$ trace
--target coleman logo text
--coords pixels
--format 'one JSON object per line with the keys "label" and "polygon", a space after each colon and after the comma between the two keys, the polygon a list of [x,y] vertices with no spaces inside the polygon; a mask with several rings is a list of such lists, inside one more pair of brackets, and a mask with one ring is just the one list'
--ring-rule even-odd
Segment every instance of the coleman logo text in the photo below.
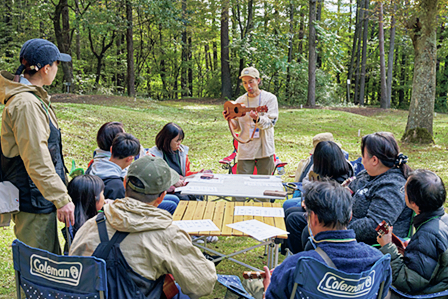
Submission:
{"label": "coleman logo text", "polygon": [[48,258],[33,254],[30,258],[30,274],[41,277],[58,283],[76,286],[79,284],[80,277],[82,272],[82,264],[78,262],[57,262],[52,260]]}
{"label": "coleman logo text", "polygon": [[370,292],[374,284],[375,271],[371,271],[368,276],[357,279],[347,279],[334,274],[330,272],[327,272],[319,283],[318,288],[319,291],[326,294],[343,298],[354,298],[364,296]]}

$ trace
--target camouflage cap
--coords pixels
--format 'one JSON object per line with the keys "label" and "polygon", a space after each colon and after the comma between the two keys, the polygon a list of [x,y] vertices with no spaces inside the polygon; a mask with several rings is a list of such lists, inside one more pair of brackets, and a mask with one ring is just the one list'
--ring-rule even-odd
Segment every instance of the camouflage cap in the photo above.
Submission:
{"label": "camouflage cap", "polygon": [[167,190],[171,186],[178,182],[180,178],[177,172],[171,169],[163,159],[157,157],[145,156],[138,159],[130,165],[127,176],[138,178],[143,184],[145,188],[140,188],[134,185],[129,180],[128,183],[129,187],[135,191],[141,193],[155,195]]}

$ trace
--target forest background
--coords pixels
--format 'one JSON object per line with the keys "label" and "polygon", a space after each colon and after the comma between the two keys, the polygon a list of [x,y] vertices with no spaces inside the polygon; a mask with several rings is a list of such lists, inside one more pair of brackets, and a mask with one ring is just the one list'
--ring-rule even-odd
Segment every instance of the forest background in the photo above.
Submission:
{"label": "forest background", "polygon": [[[355,104],[408,109],[411,102],[415,54],[413,44],[412,31],[420,25],[413,20],[416,11],[426,9],[424,1],[438,4],[433,30],[437,35],[436,88],[434,107],[436,112],[447,112],[448,64],[448,47],[446,39],[446,8],[444,0],[408,1],[332,0],[224,0],[220,1],[208,0],[122,0],[118,1],[102,0],[4,0],[0,10],[0,69],[14,72],[19,64],[18,58],[21,46],[29,38],[45,38],[57,44],[61,51],[72,55],[73,61],[62,65],[63,71],[59,73],[53,92],[69,91],[80,94],[124,94],[162,100],[186,98],[221,98],[234,99],[244,93],[238,78],[240,71],[251,64],[260,70],[264,89],[276,94],[281,104],[289,106]],[[311,86],[315,100],[310,100],[309,71],[315,75],[315,86]]]}

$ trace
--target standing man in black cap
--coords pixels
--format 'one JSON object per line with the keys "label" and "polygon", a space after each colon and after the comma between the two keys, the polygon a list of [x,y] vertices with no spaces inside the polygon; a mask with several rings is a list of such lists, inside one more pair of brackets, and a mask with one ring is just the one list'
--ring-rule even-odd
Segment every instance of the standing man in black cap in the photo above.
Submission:
{"label": "standing man in black cap", "polygon": [[71,57],[66,54],[62,54],[54,44],[46,40],[40,39],[30,39],[23,45],[20,54],[20,65],[14,76],[3,71],[0,76],[0,103],[5,105],[2,116],[1,133],[1,143],[0,159],[1,163],[0,180],[11,182],[19,191],[20,212],[12,216],[15,224],[14,231],[17,238],[30,246],[43,249],[57,254],[61,254],[60,246],[57,233],[57,224],[56,217],[67,225],[74,224],[74,206],[67,192],[66,184],[67,182],[62,152],[61,134],[58,125],[55,113],[52,108],[49,94],[43,89],[43,85],[51,85],[57,73],[60,61],[70,61]]}

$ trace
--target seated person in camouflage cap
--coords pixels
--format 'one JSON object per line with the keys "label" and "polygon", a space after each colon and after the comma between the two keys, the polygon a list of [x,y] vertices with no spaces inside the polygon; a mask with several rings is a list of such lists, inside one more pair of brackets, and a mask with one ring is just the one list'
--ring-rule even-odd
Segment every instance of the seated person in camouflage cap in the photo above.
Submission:
{"label": "seated person in camouflage cap", "polygon": [[[150,156],[144,156],[130,165],[126,181],[126,198],[116,199],[113,203],[103,206],[107,232],[110,239],[116,231],[130,232],[120,244],[120,248],[126,261],[135,272],[145,278],[153,281],[168,273],[172,275],[184,294],[192,298],[197,298],[208,295],[212,292],[217,278],[214,264],[206,259],[198,248],[193,246],[189,235],[172,223],[172,217],[170,213],[157,207],[162,201],[168,188],[179,181],[179,175],[169,167],[167,163],[162,159]],[[100,238],[96,219],[92,218],[86,222],[77,233],[70,250],[70,255],[90,256],[100,243]]]}

